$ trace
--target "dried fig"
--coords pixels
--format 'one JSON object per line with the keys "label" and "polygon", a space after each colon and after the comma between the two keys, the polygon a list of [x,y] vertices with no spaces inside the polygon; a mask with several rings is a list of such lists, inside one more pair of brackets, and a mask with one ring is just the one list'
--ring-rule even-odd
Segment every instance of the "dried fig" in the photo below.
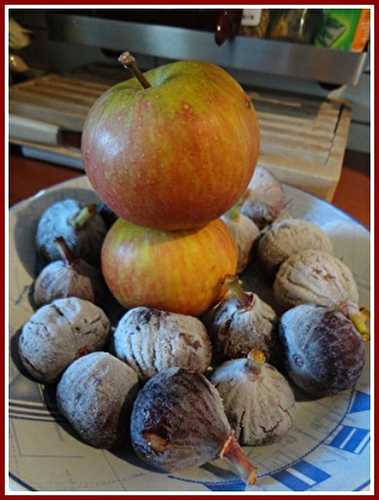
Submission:
{"label": "dried fig", "polygon": [[211,381],[216,387],[222,398],[226,415],[241,444],[255,446],[273,442],[285,435],[292,426],[295,401],[292,390],[284,377],[272,366],[265,362],[265,355],[260,351],[252,351],[247,358],[234,360],[225,362],[215,370],[211,377]]}
{"label": "dried fig", "polygon": [[248,217],[261,229],[272,223],[284,209],[286,204],[285,196],[280,182],[267,170],[263,167],[257,166],[254,173],[250,188],[245,195],[241,210],[241,213]]}
{"label": "dried fig", "polygon": [[223,221],[227,226],[238,249],[238,253],[237,274],[243,271],[249,262],[253,245],[260,233],[259,229],[253,221],[241,213],[237,207],[232,209],[221,217]]}
{"label": "dried fig", "polygon": [[129,418],[133,402],[138,389],[138,376],[132,369],[110,354],[105,352],[95,352],[82,357],[70,365],[65,371],[57,387],[57,400],[58,408],[82,439],[90,445],[100,448],[110,448],[122,440],[126,440],[126,432],[128,428],[124,422]]}
{"label": "dried fig", "polygon": [[92,264],[97,265],[99,262],[101,247],[107,230],[104,222],[101,216],[96,213],[96,204],[84,206],[77,201],[72,199],[66,199],[50,206],[42,215],[39,221],[36,236],[36,242],[37,248],[42,257],[47,261],[59,260],[61,256],[55,244],[56,237],[63,237],[68,246],[75,256],[80,257]]}
{"label": "dried fig", "polygon": [[317,226],[304,220],[298,219],[285,219],[275,222],[269,226],[260,239],[257,248],[258,256],[260,260],[269,274],[275,274],[282,262],[294,254],[307,250],[320,250],[332,254],[333,250],[331,242],[325,233]]}
{"label": "dried fig", "polygon": [[102,310],[90,302],[77,298],[66,298],[57,300],[37,310],[27,323],[23,326],[19,341],[19,351],[22,362],[28,372],[36,379],[44,383],[54,382],[65,368],[77,358],[93,351],[100,350],[107,340],[110,327],[110,322]]}
{"label": "dried fig", "polygon": [[365,363],[365,346],[361,336],[351,322],[339,309],[308,304],[298,306],[286,312],[280,319],[279,334],[288,375],[293,382],[311,396],[320,397],[335,394],[343,390],[353,387],[359,379]]}
{"label": "dried fig", "polygon": [[276,276],[274,284],[274,293],[277,301],[285,308],[290,308],[305,303],[310,303],[328,306],[340,304],[347,301],[358,303],[359,299],[358,291],[352,274],[348,267],[341,261],[337,258],[325,252],[312,250],[307,250],[293,255],[283,262]]}
{"label": "dried fig", "polygon": [[274,332],[277,320],[276,314],[270,306],[261,300],[257,294],[243,290],[239,281],[235,279],[228,282],[229,290],[225,298],[204,316],[204,321],[213,344],[216,360],[225,360],[246,357],[249,352],[254,349],[263,351],[266,357],[269,358],[274,341]]}
{"label": "dried fig", "polygon": [[118,218],[111,208],[110,208],[104,203],[102,202],[97,205],[97,212],[103,219],[106,225],[107,229],[109,229],[117,219]]}
{"label": "dried fig", "polygon": [[43,269],[35,281],[33,298],[36,305],[41,306],[60,298],[77,297],[97,304],[102,305],[105,295],[105,286],[100,272],[95,268],[82,259],[75,256],[68,247],[63,237],[56,238],[56,244],[61,255],[62,260],[52,262]]}
{"label": "dried fig", "polygon": [[121,319],[114,333],[114,348],[116,356],[134,369],[142,380],[150,378],[158,372],[170,367],[182,367],[194,372],[204,373],[210,364],[212,356],[212,347],[206,329],[199,319],[189,316],[167,312],[145,307],[138,307],[128,311]]}
{"label": "dried fig", "polygon": [[305,303],[329,306],[338,306],[351,319],[362,334],[368,335],[364,314],[359,311],[359,294],[354,278],[349,268],[339,259],[325,252],[313,250],[307,250],[291,256],[281,265],[275,279],[274,286],[274,293],[276,301],[286,309]]}
{"label": "dried fig", "polygon": [[159,373],[149,380],[139,393],[133,407],[131,418],[131,432],[132,444],[137,455],[151,466],[169,472],[192,466],[199,466],[209,461],[220,457],[225,459],[233,465],[242,479],[250,484],[254,484],[256,479],[256,471],[247,459],[234,436],[224,412],[222,401],[216,389],[203,375],[190,372],[180,368],[170,368]]}

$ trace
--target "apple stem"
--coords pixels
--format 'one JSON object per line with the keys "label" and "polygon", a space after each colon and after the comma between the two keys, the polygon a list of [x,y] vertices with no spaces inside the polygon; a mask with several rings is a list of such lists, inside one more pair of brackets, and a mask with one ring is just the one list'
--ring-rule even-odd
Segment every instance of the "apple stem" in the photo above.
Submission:
{"label": "apple stem", "polygon": [[251,464],[248,458],[243,451],[233,433],[231,433],[228,437],[220,453],[220,459],[226,459],[232,465],[242,480],[249,485],[254,485],[256,482],[256,478],[257,476],[255,467]]}
{"label": "apple stem", "polygon": [[121,64],[126,68],[130,70],[133,75],[141,84],[145,89],[150,88],[151,86],[137,65],[135,59],[133,55],[126,51],[121,54],[118,59]]}
{"label": "apple stem", "polygon": [[64,238],[60,236],[60,237],[55,238],[54,242],[66,266],[72,266],[77,259],[76,257],[68,246]]}
{"label": "apple stem", "polygon": [[85,225],[97,212],[96,204],[89,204],[91,205],[86,206],[71,220],[71,224],[78,230],[82,229]]}

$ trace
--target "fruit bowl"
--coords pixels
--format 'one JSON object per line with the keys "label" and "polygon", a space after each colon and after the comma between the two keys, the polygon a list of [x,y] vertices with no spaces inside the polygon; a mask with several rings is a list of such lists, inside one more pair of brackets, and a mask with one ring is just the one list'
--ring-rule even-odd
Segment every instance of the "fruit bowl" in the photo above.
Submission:
{"label": "fruit bowl", "polygon": [[[98,200],[85,176],[45,190],[13,207],[10,213],[9,239],[10,271],[9,316],[10,335],[9,340],[9,419],[10,441],[9,455],[10,485],[11,489],[46,491],[282,491],[354,491],[367,488],[370,481],[370,374],[369,347],[367,347],[367,364],[355,389],[318,400],[305,400],[297,393],[295,424],[287,436],[276,444],[244,449],[259,471],[256,486],[247,486],[239,479],[219,460],[172,474],[161,473],[147,467],[131,453],[113,452],[93,448],[79,441],[58,414],[49,390],[25,376],[19,366],[15,346],[19,330],[33,313],[28,294],[38,266],[34,238],[37,221],[42,212],[53,202],[69,197],[88,203]],[[352,270],[359,289],[361,306],[370,307],[370,236],[367,230],[347,215],[331,205],[295,188],[284,186],[291,215],[303,218],[321,226],[331,238],[336,256],[342,259]],[[259,273],[253,261],[241,277],[247,289],[257,291],[264,299],[269,293],[258,279]]]}

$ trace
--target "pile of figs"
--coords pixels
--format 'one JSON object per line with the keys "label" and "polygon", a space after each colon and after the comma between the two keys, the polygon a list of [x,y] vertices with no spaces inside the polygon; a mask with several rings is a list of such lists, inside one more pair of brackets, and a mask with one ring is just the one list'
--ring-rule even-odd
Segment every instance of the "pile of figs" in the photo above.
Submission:
{"label": "pile of figs", "polygon": [[[218,458],[224,459],[247,484],[254,484],[258,473],[240,446],[260,446],[280,440],[293,425],[296,412],[294,385],[310,398],[330,396],[353,387],[359,378],[365,363],[368,313],[360,308],[357,288],[351,270],[333,254],[332,243],[319,227],[289,215],[282,185],[267,171],[257,166],[250,189],[234,207],[227,207],[221,221],[209,221],[199,229],[184,229],[173,232],[139,226],[121,219],[105,204],[84,206],[77,200],[68,199],[57,202],[42,214],[37,228],[36,248],[45,265],[34,283],[33,303],[36,310],[21,332],[19,339],[20,358],[27,373],[40,383],[54,384],[58,408],[81,440],[94,447],[131,449],[145,463],[164,472],[203,464]],[[247,276],[253,271],[250,260],[264,272],[275,299],[269,305],[253,290],[245,291],[236,270]],[[213,85],[234,87],[220,72],[207,69],[204,76],[214,79]],[[105,117],[116,97],[111,90],[98,105]],[[109,311],[116,302],[112,296],[113,286],[124,309],[115,321]],[[123,91],[132,100],[137,81]],[[199,295],[183,301],[184,294],[195,289]],[[166,225],[171,212],[167,207],[163,217]],[[145,274],[153,269],[154,280],[145,279]],[[191,280],[201,280],[202,286],[191,286]],[[124,212],[137,216],[128,204]],[[93,132],[87,130],[86,148]],[[96,120],[96,105],[89,122]],[[141,82],[141,77],[133,62],[132,67]],[[246,110],[245,121],[254,119]],[[186,213],[182,206],[180,213],[181,222]],[[244,97],[235,89],[237,101]],[[144,97],[139,94],[141,110]],[[254,154],[250,170],[255,167]],[[132,273],[127,263],[133,262]]]}

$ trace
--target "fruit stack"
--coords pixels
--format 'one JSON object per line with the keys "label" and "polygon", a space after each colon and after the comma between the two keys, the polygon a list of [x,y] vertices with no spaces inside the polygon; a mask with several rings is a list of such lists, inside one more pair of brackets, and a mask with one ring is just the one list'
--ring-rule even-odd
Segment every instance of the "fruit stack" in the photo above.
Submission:
{"label": "fruit stack", "polygon": [[[142,74],[129,54],[122,55],[122,61],[137,77],[113,87],[96,102],[88,117],[83,138],[83,154],[87,173],[99,195],[120,217],[94,206],[84,206],[77,200],[61,200],[49,207],[39,219],[36,237],[38,254],[47,264],[33,285],[34,306],[41,306],[22,328],[18,350],[25,371],[40,383],[55,384],[58,409],[83,441],[95,447],[131,449],[147,464],[166,472],[203,464],[218,457],[227,460],[246,483],[254,484],[257,472],[239,445],[258,446],[281,439],[294,424],[296,405],[290,381],[311,398],[330,396],[356,386],[366,361],[367,311],[359,310],[359,294],[351,271],[333,253],[332,243],[322,230],[309,222],[289,216],[283,189],[270,173],[257,166],[250,191],[244,193],[256,164],[259,146],[259,132],[254,109],[238,84],[220,68],[203,63],[179,62]],[[245,272],[254,275],[262,271],[262,292],[244,291],[234,273],[244,270],[253,253],[253,263]],[[103,276],[112,293],[127,310],[112,322]],[[101,250],[101,274],[98,270]]]}
{"label": "fruit stack", "polygon": [[237,253],[227,228],[218,218],[234,205],[245,191],[254,171],[259,151],[259,128],[253,104],[238,83],[222,69],[214,65],[200,62],[176,62],[142,74],[130,53],[123,53],[119,60],[136,76],[113,87],[96,102],[90,111],[83,130],[82,151],[86,172],[94,188],[105,203],[120,217],[108,233],[102,249],[102,271],[109,288],[120,303],[127,308],[143,305],[179,313],[199,315],[220,300],[225,292],[225,278],[236,273]]}

